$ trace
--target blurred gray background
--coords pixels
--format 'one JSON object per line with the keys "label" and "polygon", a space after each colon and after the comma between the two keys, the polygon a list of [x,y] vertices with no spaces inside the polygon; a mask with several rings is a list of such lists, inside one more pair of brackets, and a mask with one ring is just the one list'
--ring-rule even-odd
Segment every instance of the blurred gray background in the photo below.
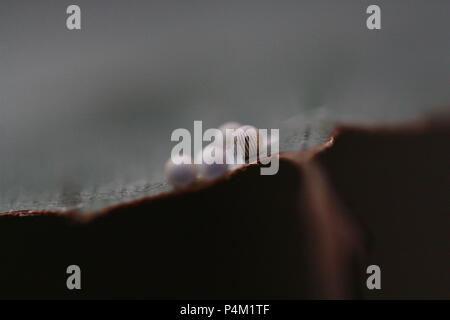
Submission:
{"label": "blurred gray background", "polygon": [[[163,166],[174,144],[170,140],[170,133],[178,127],[192,129],[194,120],[204,120],[204,128],[215,127],[230,120],[265,128],[280,128],[282,150],[303,149],[322,142],[335,122],[380,123],[403,122],[431,112],[435,107],[450,106],[450,18],[450,0],[348,1],[213,0],[145,1],[1,1],[0,5],[0,211],[27,209],[90,209],[170,189],[164,181]],[[66,30],[66,7],[77,3],[82,9],[82,31]],[[382,30],[372,32],[366,28],[366,7],[377,3],[381,8]]]}

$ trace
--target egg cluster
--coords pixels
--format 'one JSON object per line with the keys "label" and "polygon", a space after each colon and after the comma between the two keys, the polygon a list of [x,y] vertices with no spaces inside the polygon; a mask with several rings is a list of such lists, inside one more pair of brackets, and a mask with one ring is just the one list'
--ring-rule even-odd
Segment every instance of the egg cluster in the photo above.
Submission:
{"label": "egg cluster", "polygon": [[[246,163],[251,163],[257,161],[261,146],[266,148],[267,144],[267,137],[260,134],[258,129],[252,126],[248,125],[243,126],[236,122],[228,122],[217,128],[222,132],[223,142],[214,141],[207,145],[192,159],[188,156],[180,156],[172,157],[166,162],[165,169],[165,176],[168,183],[175,187],[181,187],[197,180],[207,180],[215,178]],[[226,159],[239,159],[239,157],[243,158],[241,162],[237,161],[230,163]],[[220,159],[223,161],[212,161],[211,156],[213,154],[215,159]],[[236,133],[231,135],[230,130]]]}

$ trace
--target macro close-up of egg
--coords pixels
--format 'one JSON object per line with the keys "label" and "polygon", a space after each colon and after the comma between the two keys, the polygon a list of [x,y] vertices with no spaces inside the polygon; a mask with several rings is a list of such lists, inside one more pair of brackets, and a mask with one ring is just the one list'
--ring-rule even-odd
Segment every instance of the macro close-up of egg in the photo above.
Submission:
{"label": "macro close-up of egg", "polygon": [[[195,181],[208,180],[216,178],[245,164],[257,163],[261,156],[267,157],[271,142],[267,130],[265,133],[251,125],[242,125],[237,122],[226,122],[218,128],[221,137],[206,145],[194,156],[191,165],[184,164],[191,158],[187,154],[183,157],[178,156],[173,160],[169,159],[166,164],[165,171],[166,181],[174,187],[180,187],[191,183]],[[278,140],[272,142],[278,143]]]}
{"label": "macro close-up of egg", "polygon": [[198,174],[198,170],[197,165],[193,164],[191,158],[188,156],[180,156],[173,158],[169,158],[166,163],[164,172],[168,183],[175,187],[181,187],[193,183],[197,178]]}

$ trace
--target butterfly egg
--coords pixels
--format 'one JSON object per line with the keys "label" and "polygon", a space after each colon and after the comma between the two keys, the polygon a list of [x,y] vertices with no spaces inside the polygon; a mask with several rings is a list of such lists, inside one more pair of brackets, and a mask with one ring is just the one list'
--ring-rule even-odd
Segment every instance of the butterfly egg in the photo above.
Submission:
{"label": "butterfly egg", "polygon": [[199,178],[212,179],[217,177],[228,171],[228,166],[226,163],[226,153],[224,149],[218,146],[213,143],[211,143],[204,148],[196,157],[196,160],[202,163],[198,167]]}
{"label": "butterfly egg", "polygon": [[246,125],[241,127],[236,131],[234,140],[238,157],[241,157],[245,163],[253,163],[258,160],[258,156],[261,152],[260,148],[266,148],[267,142],[267,136],[262,134],[258,129],[250,125]]}
{"label": "butterfly egg", "polygon": [[165,165],[165,175],[167,182],[171,185],[175,187],[181,187],[191,183],[195,181],[197,177],[198,173],[198,169],[196,165],[192,163],[191,158],[187,156],[176,156],[169,159],[168,160]]}
{"label": "butterfly egg", "polygon": [[[217,129],[222,132],[223,140],[215,140],[205,147],[195,156],[196,162],[201,163],[198,167],[199,175],[200,178],[208,179],[212,179],[226,172],[230,169],[226,162],[226,130],[229,129],[234,130],[242,126],[239,123],[230,121],[223,124]],[[210,158],[215,158],[216,160],[212,159]]]}
{"label": "butterfly egg", "polygon": [[227,143],[233,143],[233,135],[229,134],[227,134],[227,129],[230,130],[235,130],[241,127],[242,126],[240,123],[231,121],[223,124],[218,128],[222,133],[224,137],[223,143],[223,147],[225,151]]}

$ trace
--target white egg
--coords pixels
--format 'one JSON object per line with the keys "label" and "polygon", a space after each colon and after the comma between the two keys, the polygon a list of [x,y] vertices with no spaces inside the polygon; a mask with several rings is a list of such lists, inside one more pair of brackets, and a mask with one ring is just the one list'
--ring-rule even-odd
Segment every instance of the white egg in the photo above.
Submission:
{"label": "white egg", "polygon": [[226,163],[226,157],[223,149],[219,147],[212,143],[206,146],[196,157],[197,160],[202,162],[198,167],[199,177],[205,179],[212,179],[217,177],[223,174],[228,171],[228,166]]}
{"label": "white egg", "polygon": [[189,184],[195,181],[198,174],[198,170],[197,165],[193,164],[190,157],[186,156],[179,156],[174,159],[170,158],[165,165],[165,176],[168,183],[175,187],[181,187]]}
{"label": "white egg", "polygon": [[223,124],[218,128],[222,133],[223,135],[222,146],[223,144],[223,149],[225,152],[227,144],[230,145],[233,143],[234,137],[232,134],[228,134],[227,136],[227,129],[231,130],[235,130],[242,126],[240,123],[236,122],[227,122]]}
{"label": "white egg", "polygon": [[237,134],[236,143],[236,147],[237,151],[241,157],[243,157],[246,163],[253,163],[257,161],[258,155],[262,153],[262,148],[267,148],[267,136],[262,134],[258,129],[250,125],[246,125],[239,128]]}

